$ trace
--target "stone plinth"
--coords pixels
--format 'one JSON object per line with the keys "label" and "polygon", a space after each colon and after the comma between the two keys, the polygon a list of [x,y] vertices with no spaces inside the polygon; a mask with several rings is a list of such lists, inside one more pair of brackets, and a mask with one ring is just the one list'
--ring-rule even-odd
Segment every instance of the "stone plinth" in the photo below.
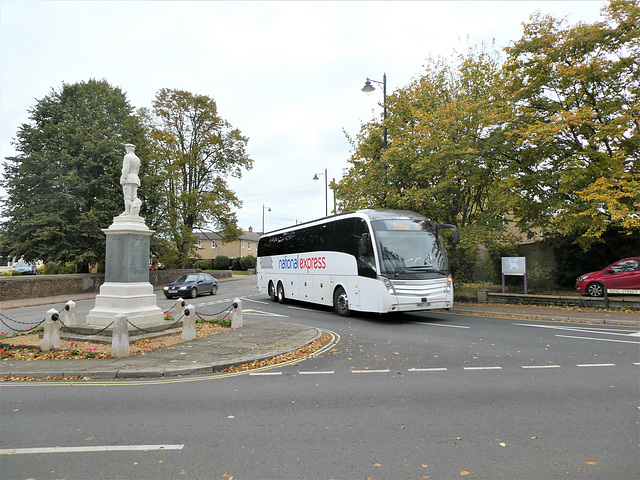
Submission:
{"label": "stone plinth", "polygon": [[114,218],[113,224],[103,231],[106,235],[105,283],[100,287],[100,293],[96,296],[94,309],[87,315],[87,325],[106,326],[113,322],[116,315],[123,314],[135,325],[144,328],[164,323],[164,313],[156,304],[156,297],[149,279],[149,259],[150,237],[154,232],[146,226],[143,218],[138,215],[122,215]]}

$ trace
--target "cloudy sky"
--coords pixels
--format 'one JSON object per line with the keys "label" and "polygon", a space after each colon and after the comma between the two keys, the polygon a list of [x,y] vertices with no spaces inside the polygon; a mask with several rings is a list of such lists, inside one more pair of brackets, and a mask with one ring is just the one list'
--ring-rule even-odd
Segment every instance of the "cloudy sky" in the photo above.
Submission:
{"label": "cloudy sky", "polygon": [[[240,228],[262,231],[263,211],[266,231],[325,215],[325,168],[329,180],[341,178],[351,150],[345,134],[356,136],[361,124],[382,115],[380,88],[369,96],[360,91],[367,77],[380,81],[386,72],[388,93],[405,86],[421,75],[424,60],[431,56],[450,56],[455,51],[484,42],[500,48],[521,37],[522,25],[536,9],[558,18],[567,16],[571,23],[598,21],[604,1],[374,1],[285,2],[195,1],[58,1],[0,0],[0,157],[16,154],[11,144],[20,124],[28,121],[28,110],[53,89],[59,90],[63,84],[102,78],[123,90],[133,107],[149,107],[160,88],[180,89],[212,97],[217,103],[220,115],[250,138],[248,149],[255,166],[240,179],[229,182],[244,204],[238,215]],[[329,189],[329,209],[334,203]],[[319,172],[319,182],[311,180]]]}

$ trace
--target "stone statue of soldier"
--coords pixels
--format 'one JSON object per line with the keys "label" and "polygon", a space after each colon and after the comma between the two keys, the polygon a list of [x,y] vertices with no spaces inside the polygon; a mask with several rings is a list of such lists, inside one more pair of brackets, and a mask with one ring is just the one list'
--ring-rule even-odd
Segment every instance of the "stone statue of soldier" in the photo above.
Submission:
{"label": "stone statue of soldier", "polygon": [[139,175],[140,164],[140,160],[135,154],[135,145],[131,144],[125,144],[126,153],[123,160],[122,173],[120,178],[120,182],[123,187],[125,210],[121,216],[139,215],[141,203],[137,196],[137,190],[140,185]]}

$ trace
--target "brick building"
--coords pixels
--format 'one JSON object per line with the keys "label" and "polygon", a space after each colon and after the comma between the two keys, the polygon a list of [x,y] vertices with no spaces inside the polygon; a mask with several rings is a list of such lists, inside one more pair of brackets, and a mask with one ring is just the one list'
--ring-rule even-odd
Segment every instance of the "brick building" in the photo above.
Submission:
{"label": "brick building", "polygon": [[253,228],[250,226],[248,231],[243,231],[242,235],[237,239],[233,241],[225,243],[221,235],[212,231],[202,230],[196,233],[198,240],[198,245],[197,256],[202,259],[213,259],[218,256],[222,255],[231,259],[236,258],[241,258],[250,255],[257,257],[257,251],[258,241],[261,235],[260,233],[253,232]]}

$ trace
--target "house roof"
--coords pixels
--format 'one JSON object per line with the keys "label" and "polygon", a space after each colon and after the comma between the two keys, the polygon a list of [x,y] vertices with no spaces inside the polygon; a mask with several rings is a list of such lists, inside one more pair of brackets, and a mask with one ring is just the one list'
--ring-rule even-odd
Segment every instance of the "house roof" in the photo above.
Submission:
{"label": "house roof", "polygon": [[[209,241],[213,240],[217,242],[223,242],[224,238],[218,233],[212,231],[206,230],[200,230],[195,232],[195,236],[200,240],[204,240]],[[261,234],[256,232],[248,231],[243,231],[243,232],[238,239],[241,240],[253,241],[257,242],[261,236]]]}

